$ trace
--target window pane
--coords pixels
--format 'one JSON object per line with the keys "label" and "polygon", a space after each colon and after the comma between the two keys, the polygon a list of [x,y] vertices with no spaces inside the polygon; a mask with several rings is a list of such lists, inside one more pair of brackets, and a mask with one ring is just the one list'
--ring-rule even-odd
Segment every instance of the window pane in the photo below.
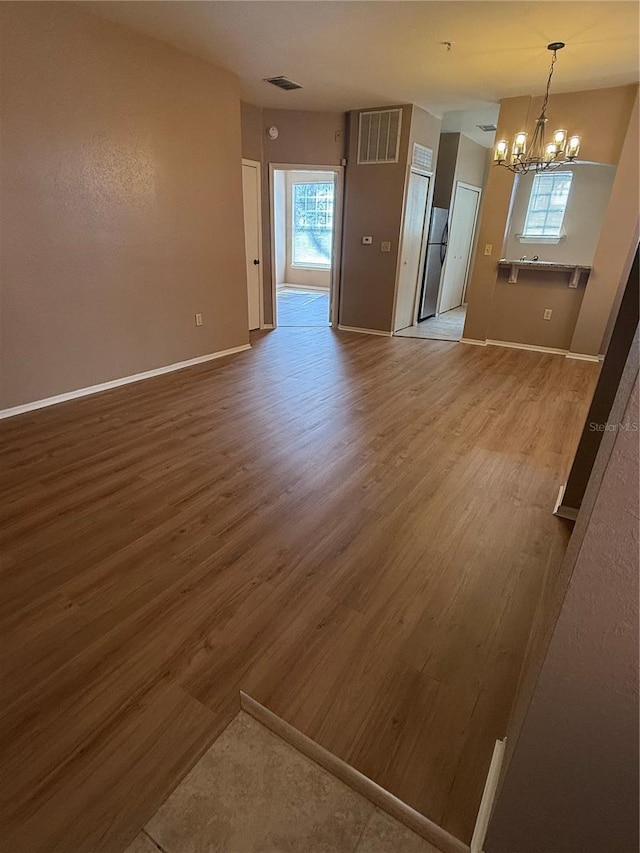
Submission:
{"label": "window pane", "polygon": [[327,182],[293,183],[292,192],[292,260],[293,264],[331,266],[334,193],[333,183]]}
{"label": "window pane", "polygon": [[528,237],[560,237],[573,175],[572,172],[556,172],[548,174],[538,174],[534,176],[524,227],[523,236]]}

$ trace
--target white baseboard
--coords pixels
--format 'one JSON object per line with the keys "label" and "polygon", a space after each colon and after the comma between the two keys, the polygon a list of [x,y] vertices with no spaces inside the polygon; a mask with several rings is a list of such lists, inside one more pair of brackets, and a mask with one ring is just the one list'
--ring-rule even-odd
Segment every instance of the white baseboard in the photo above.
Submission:
{"label": "white baseboard", "polygon": [[245,693],[241,690],[240,697],[241,709],[286,742],[384,811],[438,848],[443,853],[470,853],[468,846],[429,819],[412,808],[376,783],[308,737]]}
{"label": "white baseboard", "polygon": [[271,330],[275,328],[274,324],[273,323],[267,324],[268,323],[263,323],[260,328],[263,330]]}
{"label": "white baseboard", "polygon": [[24,413],[86,396],[92,395],[100,392],[147,379],[241,352],[251,348],[250,343],[240,346],[179,362],[151,370],[68,392],[6,409],[0,411],[0,419],[11,417]]}
{"label": "white baseboard", "polygon": [[482,853],[484,843],[494,803],[503,762],[506,743],[506,737],[502,740],[496,740],[486,780],[484,789],[470,846],[470,853]]}
{"label": "white baseboard", "polygon": [[546,347],[515,342],[492,340],[487,340],[488,345],[519,349],[543,353],[566,355],[567,350],[558,348]]}
{"label": "white baseboard", "polygon": [[598,363],[603,360],[603,356],[584,354],[576,353],[567,351],[565,357],[574,360],[579,360]]}
{"label": "white baseboard", "polygon": [[558,517],[573,521],[577,520],[578,511],[576,508],[563,505],[563,500],[566,487],[566,483],[560,486],[555,505],[554,504],[553,515]]}
{"label": "white baseboard", "polygon": [[555,515],[562,502],[562,500],[566,486],[566,483],[560,485],[557,498],[554,506],[553,513]]}
{"label": "white baseboard", "polygon": [[515,342],[492,340],[485,341],[463,337],[460,342],[478,346],[486,346],[488,345],[519,349],[544,353],[563,355],[567,358],[592,362],[599,362],[603,360],[603,356],[595,356],[587,354],[574,353],[565,349],[539,346]]}
{"label": "white baseboard", "polygon": [[336,327],[341,331],[353,332],[357,333],[375,335],[380,336],[391,337],[392,335],[391,331],[386,331],[354,327],[347,326],[340,324]]}

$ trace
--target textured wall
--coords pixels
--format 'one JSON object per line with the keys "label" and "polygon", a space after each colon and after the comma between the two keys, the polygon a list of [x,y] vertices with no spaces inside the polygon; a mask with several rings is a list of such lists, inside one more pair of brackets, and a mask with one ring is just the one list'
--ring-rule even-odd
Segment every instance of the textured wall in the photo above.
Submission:
{"label": "textured wall", "polygon": [[440,135],[433,203],[434,207],[445,208],[450,208],[459,146],[462,134],[447,132]]}
{"label": "textured wall", "polygon": [[[412,142],[416,142],[434,149],[434,170],[437,159],[441,121],[423,110],[411,105],[404,105],[402,123],[399,162],[393,164],[357,165],[357,151],[359,111],[349,113],[349,151],[346,181],[340,323],[348,326],[385,331],[391,331],[396,289],[396,279],[404,200]],[[391,252],[380,253],[381,241],[391,241]],[[373,245],[362,246],[361,237],[369,235],[373,236]]]}
{"label": "textured wall", "polygon": [[[469,303],[463,337],[477,340],[496,339],[571,349],[576,352],[597,354],[621,277],[612,264],[611,251],[599,262],[600,274],[608,281],[613,273],[616,283],[612,290],[602,287],[593,276],[587,286],[588,304],[594,294],[598,310],[582,317],[584,289],[580,288],[560,303],[547,303],[554,313],[551,321],[544,321],[537,301],[548,287],[551,298],[557,288],[567,286],[567,275],[548,273],[539,276],[534,295],[534,303],[530,304],[523,290],[520,298],[498,306],[503,297],[508,301],[512,295],[496,285],[501,281],[497,266],[507,227],[514,176],[507,169],[491,166],[486,184],[477,248],[467,295]],[[617,165],[621,158],[625,141],[633,129],[631,119],[638,86],[632,85],[608,89],[551,95],[548,111],[553,127],[561,126],[580,133],[584,140],[580,156],[589,161]],[[607,228],[617,234],[616,250],[625,242],[624,256],[631,262],[628,227],[619,228],[619,223],[635,200],[637,209],[637,143],[635,167],[626,156],[617,172],[616,181],[623,188],[618,196],[614,187],[603,225],[601,240]],[[539,112],[541,98],[518,97],[502,100],[496,137],[513,139],[513,134]],[[573,341],[567,325],[571,315],[575,318],[575,327],[584,331],[580,341]],[[490,329],[492,315],[496,309],[500,311],[499,329]],[[493,245],[492,256],[484,256],[483,250],[486,243]],[[573,300],[572,309],[566,310],[566,300]],[[509,285],[517,293],[518,285]]]}
{"label": "textured wall", "polygon": [[[265,324],[273,322],[272,272],[269,189],[269,163],[279,164],[339,166],[345,155],[345,117],[344,113],[266,109],[242,103],[242,157],[262,161],[262,190],[263,260],[262,266]],[[276,140],[269,139],[265,131],[271,126],[278,127],[279,134]]]}
{"label": "textured wall", "polygon": [[495,811],[485,846],[487,853],[629,853],[638,849],[638,530],[640,514],[638,500],[638,385],[636,372],[635,384],[589,521],[567,593]]}
{"label": "textured wall", "polygon": [[242,152],[243,158],[261,162],[263,154],[263,135],[262,108],[245,102],[241,102],[241,118]]}
{"label": "textured wall", "polygon": [[570,348],[575,353],[603,353],[609,340],[606,331],[611,319],[612,308],[625,285],[638,242],[640,213],[639,108],[637,93],[635,103],[627,131],[593,263],[594,267],[577,322]]}
{"label": "textured wall", "polygon": [[[236,77],[171,47],[91,15],[74,4],[1,3],[2,140],[1,163],[3,222],[1,253],[2,297],[2,407],[9,407],[244,344],[248,337],[241,184],[240,102]],[[195,327],[194,312],[203,312],[204,326]]]}
{"label": "textured wall", "polygon": [[573,176],[563,222],[564,238],[555,244],[528,242],[521,242],[519,238],[523,231],[534,178],[533,172],[519,177],[516,182],[508,235],[501,256],[512,259],[524,255],[531,256],[537,254],[545,260],[566,263],[592,265],[616,172],[615,166],[607,165],[581,164],[561,169],[571,172]]}

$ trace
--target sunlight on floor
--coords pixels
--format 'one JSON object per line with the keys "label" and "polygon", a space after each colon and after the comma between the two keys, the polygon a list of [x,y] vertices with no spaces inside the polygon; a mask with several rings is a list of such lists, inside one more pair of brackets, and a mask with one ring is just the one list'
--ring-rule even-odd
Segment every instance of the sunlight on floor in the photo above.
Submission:
{"label": "sunlight on floor", "polygon": [[277,326],[329,326],[329,291],[314,289],[307,289],[293,285],[289,285],[277,290]]}

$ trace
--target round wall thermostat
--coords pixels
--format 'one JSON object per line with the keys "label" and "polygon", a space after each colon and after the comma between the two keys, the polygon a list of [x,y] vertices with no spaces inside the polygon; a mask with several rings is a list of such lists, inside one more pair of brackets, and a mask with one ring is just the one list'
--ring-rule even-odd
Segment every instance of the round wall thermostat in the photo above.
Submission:
{"label": "round wall thermostat", "polygon": [[273,140],[277,139],[279,135],[279,131],[277,127],[273,126],[272,126],[267,129],[267,134],[269,138]]}

